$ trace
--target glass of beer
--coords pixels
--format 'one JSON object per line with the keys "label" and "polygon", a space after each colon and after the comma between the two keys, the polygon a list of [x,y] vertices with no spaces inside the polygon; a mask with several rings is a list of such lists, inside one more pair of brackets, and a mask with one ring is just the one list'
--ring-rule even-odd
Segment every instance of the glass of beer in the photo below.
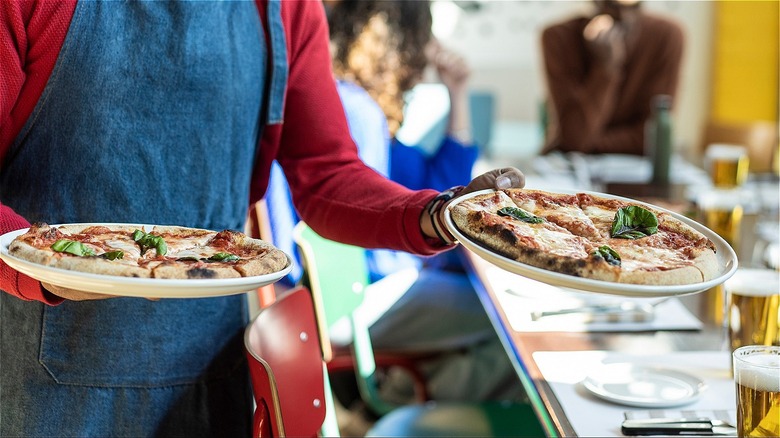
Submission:
{"label": "glass of beer", "polygon": [[737,432],[739,437],[764,436],[780,437],[780,346],[744,346],[734,351],[732,356],[736,391]]}
{"label": "glass of beer", "polygon": [[720,144],[709,145],[705,153],[705,164],[709,169],[711,178],[715,187],[726,188],[732,188],[741,186],[747,179],[749,168],[749,157],[746,148],[738,145]]}
{"label": "glass of beer", "polygon": [[780,346],[780,272],[770,269],[755,269],[739,268],[733,277],[726,281],[725,285],[729,298],[728,312],[731,349],[733,351],[742,346],[753,345]]}
{"label": "glass of beer", "polygon": [[707,227],[725,239],[734,249],[738,251],[739,239],[743,214],[743,209],[744,193],[738,190],[725,190],[713,189],[700,194],[697,201],[699,208],[700,221]]}

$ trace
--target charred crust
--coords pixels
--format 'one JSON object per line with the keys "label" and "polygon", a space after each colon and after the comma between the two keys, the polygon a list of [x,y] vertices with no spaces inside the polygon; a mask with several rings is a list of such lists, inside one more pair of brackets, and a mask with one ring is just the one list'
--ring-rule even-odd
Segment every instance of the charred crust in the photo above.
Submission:
{"label": "charred crust", "polygon": [[187,277],[191,279],[209,279],[217,277],[216,271],[208,268],[194,268],[187,270]]}

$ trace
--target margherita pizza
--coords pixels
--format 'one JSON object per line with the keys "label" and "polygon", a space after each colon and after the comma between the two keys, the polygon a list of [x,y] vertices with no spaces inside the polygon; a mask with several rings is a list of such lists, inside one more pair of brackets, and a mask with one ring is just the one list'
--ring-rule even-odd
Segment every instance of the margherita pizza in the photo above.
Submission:
{"label": "margherita pizza", "polygon": [[560,194],[528,189],[509,189],[485,194],[480,194],[456,203],[449,208],[454,223],[462,233],[494,252],[519,262],[547,270],[580,277],[622,283],[654,285],[677,285],[697,283],[715,278],[719,272],[714,243],[694,229],[670,214],[643,204],[583,193],[573,194]]}
{"label": "margherita pizza", "polygon": [[227,230],[219,232],[202,229],[168,226],[157,226],[147,233],[141,227],[126,225],[69,225],[53,226],[43,223],[36,223],[25,233],[15,238],[9,246],[9,254],[18,258],[48,266],[90,273],[130,277],[172,279],[218,279],[257,276],[277,272],[285,268],[289,260],[283,252],[262,240],[251,238],[242,233]]}

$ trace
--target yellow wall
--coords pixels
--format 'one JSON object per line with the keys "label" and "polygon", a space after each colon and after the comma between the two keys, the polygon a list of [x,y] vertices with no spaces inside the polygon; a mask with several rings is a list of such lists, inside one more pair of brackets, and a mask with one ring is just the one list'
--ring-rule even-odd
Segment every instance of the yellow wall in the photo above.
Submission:
{"label": "yellow wall", "polygon": [[713,88],[711,118],[718,121],[737,122],[760,120],[778,121],[778,81],[779,75],[778,66],[780,55],[780,0],[751,1],[747,0],[719,0],[715,6]]}

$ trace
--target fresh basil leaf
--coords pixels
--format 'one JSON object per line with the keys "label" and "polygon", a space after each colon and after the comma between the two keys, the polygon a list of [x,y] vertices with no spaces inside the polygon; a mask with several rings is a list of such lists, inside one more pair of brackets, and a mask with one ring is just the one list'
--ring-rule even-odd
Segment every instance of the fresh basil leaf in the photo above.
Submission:
{"label": "fresh basil leaf", "polygon": [[497,213],[501,216],[505,216],[513,218],[524,222],[531,223],[539,223],[544,222],[543,218],[535,216],[530,213],[523,210],[519,208],[513,207],[504,207],[499,209]]}
{"label": "fresh basil leaf", "polygon": [[60,239],[51,245],[51,249],[57,252],[63,252],[78,256],[93,256],[95,255],[92,249],[80,242],[64,239]]}
{"label": "fresh basil leaf", "polygon": [[593,255],[604,259],[608,263],[615,266],[621,266],[621,259],[619,254],[607,245],[603,245],[594,251]]}
{"label": "fresh basil leaf", "polygon": [[611,237],[615,238],[634,239],[644,238],[658,232],[658,221],[656,216],[650,211],[638,206],[629,206],[618,209],[612,224]]}
{"label": "fresh basil leaf", "polygon": [[118,251],[112,251],[101,254],[100,257],[109,260],[123,259],[124,255],[124,252],[120,250],[116,250]]}
{"label": "fresh basil leaf", "polygon": [[175,260],[178,261],[199,261],[200,259],[196,258],[198,257],[190,256],[186,256],[184,257],[180,257]]}
{"label": "fresh basil leaf", "polygon": [[210,261],[228,262],[240,260],[241,259],[237,256],[229,253],[222,252],[218,252],[213,255],[207,259],[205,260]]}
{"label": "fresh basil leaf", "polygon": [[133,240],[139,245],[142,256],[148,249],[155,248],[157,256],[161,256],[167,254],[167,245],[162,237],[154,235],[150,233],[146,233],[140,230],[136,230],[132,235]]}

